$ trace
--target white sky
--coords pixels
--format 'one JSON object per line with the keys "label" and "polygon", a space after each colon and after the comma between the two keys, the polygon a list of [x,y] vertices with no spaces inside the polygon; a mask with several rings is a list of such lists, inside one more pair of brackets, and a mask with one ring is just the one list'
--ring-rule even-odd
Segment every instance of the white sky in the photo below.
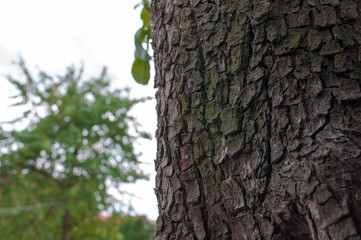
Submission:
{"label": "white sky", "polygon": [[[82,61],[85,67],[84,77],[99,76],[103,66],[107,66],[109,75],[113,80],[114,86],[119,88],[132,87],[132,97],[154,96],[153,80],[146,87],[136,84],[131,75],[131,66],[134,56],[134,48],[133,37],[135,32],[141,25],[140,16],[140,9],[134,10],[134,6],[142,0],[0,0],[0,121],[10,120],[19,114],[19,110],[8,108],[9,100],[12,90],[4,77],[5,74],[12,74],[20,72],[11,62],[17,61],[21,54],[29,68],[35,70],[39,68],[52,75],[63,74],[67,66],[74,64],[79,67]],[[142,125],[144,129],[153,135],[153,141],[141,141],[137,149],[144,154],[140,160],[149,163],[142,166],[145,172],[151,174],[151,181],[139,181],[134,185],[123,186],[122,190],[128,191],[138,196],[132,198],[132,204],[137,214],[144,214],[154,221],[157,216],[157,205],[154,193],[154,163],[156,148],[154,136],[156,125],[155,99],[135,107],[132,113]]]}

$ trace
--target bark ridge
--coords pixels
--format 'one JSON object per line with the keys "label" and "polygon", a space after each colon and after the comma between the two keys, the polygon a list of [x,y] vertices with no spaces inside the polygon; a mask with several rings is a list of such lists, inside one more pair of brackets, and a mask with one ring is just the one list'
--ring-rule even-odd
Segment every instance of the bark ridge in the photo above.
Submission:
{"label": "bark ridge", "polygon": [[156,192],[159,204],[156,239],[231,239],[235,240],[258,239],[320,239],[357,240],[361,235],[361,68],[361,3],[357,0],[242,0],[238,1],[226,0],[152,0],[153,41],[156,71],[155,81],[158,119],[156,171]]}

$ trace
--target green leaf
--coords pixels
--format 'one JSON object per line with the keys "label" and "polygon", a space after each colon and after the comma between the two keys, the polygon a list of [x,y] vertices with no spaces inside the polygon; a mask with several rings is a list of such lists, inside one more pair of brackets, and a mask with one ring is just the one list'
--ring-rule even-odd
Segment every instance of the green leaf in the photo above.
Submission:
{"label": "green leaf", "polygon": [[147,61],[151,58],[150,57],[147,52],[143,47],[137,47],[135,51],[135,58],[139,58],[143,60],[143,61]]}
{"label": "green leaf", "polygon": [[139,28],[135,34],[134,36],[134,40],[136,47],[141,46],[141,45],[143,42],[144,37],[144,33],[142,32],[142,28]]}
{"label": "green leaf", "polygon": [[149,81],[150,77],[150,65],[149,60],[143,60],[139,57],[137,57],[134,62],[132,68],[132,73],[133,77],[136,81],[137,82],[143,85],[147,85]]}
{"label": "green leaf", "polygon": [[[133,78],[139,83],[145,85],[149,82],[150,74],[150,66],[149,62],[151,58],[149,54],[149,43],[152,37],[151,16],[150,7],[152,2],[148,0],[142,0],[143,8],[141,12],[141,19],[143,23],[142,27],[138,29],[134,36],[135,48],[135,60],[133,64],[132,71]],[[146,44],[145,48],[142,44]]]}
{"label": "green leaf", "polygon": [[151,58],[150,57],[148,53],[147,50],[145,50],[142,44],[145,42],[147,42],[146,39],[147,39],[146,37],[148,33],[146,29],[142,28],[140,28],[136,33],[134,37],[135,46],[136,46],[135,54],[135,58],[140,58],[145,61],[147,61]]}
{"label": "green leaf", "polygon": [[152,138],[150,134],[148,133],[142,133],[141,135],[143,138],[151,140]]}
{"label": "green leaf", "polygon": [[144,24],[145,25],[149,23],[151,19],[150,11],[146,8],[143,8],[143,9],[141,13],[141,19],[143,20]]}

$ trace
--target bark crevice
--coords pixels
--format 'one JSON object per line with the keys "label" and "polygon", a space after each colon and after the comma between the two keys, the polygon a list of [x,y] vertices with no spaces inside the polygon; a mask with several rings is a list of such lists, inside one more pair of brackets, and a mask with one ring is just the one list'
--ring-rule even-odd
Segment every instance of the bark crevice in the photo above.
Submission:
{"label": "bark crevice", "polygon": [[361,218],[361,183],[358,179],[361,169],[361,71],[359,66],[361,45],[360,28],[361,2],[351,0],[339,1],[283,1],[253,1],[153,0],[152,20],[154,27],[153,45],[155,54],[158,124],[157,136],[158,146],[156,165],[157,174],[156,191],[159,204],[159,220],[157,224],[156,239],[335,239],[345,240],[359,239]]}

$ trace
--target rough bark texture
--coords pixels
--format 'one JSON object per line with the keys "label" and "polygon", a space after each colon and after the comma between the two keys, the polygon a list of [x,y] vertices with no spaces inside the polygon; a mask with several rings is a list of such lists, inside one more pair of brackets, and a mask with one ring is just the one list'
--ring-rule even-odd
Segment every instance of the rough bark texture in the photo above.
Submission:
{"label": "rough bark texture", "polygon": [[235,240],[258,239],[320,239],[355,240],[361,237],[361,62],[361,3],[357,0],[202,0],[152,0],[153,42],[155,54],[158,124],[157,136],[158,142],[156,192],[159,204],[156,239],[231,239]]}

